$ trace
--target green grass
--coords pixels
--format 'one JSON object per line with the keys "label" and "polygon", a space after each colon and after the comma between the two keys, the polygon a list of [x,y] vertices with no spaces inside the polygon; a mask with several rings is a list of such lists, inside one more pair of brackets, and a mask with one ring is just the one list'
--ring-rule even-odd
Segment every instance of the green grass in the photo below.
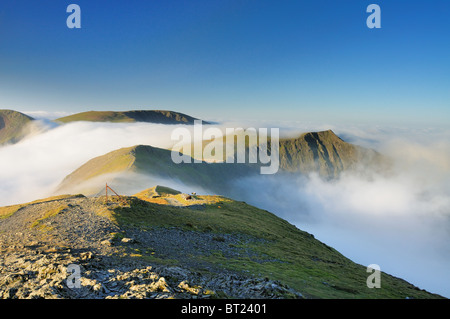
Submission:
{"label": "green grass", "polygon": [[113,232],[114,233],[110,233],[110,237],[112,241],[119,241],[123,239],[125,237],[123,233]]}
{"label": "green grass", "polygon": [[141,257],[144,260],[150,263],[152,263],[167,266],[175,266],[179,265],[179,262],[178,261],[174,259],[170,259],[157,257],[151,254],[142,254]]}
{"label": "green grass", "polygon": [[[123,172],[132,167],[135,161],[135,157],[133,155],[133,147],[126,148],[123,148],[92,159],[67,176],[59,186],[57,191],[60,192],[70,190],[74,185],[78,185],[90,179],[106,174]],[[94,187],[97,193],[98,189]],[[90,194],[87,190],[86,194]]]}
{"label": "green grass", "polygon": [[12,206],[0,207],[0,219],[5,219],[10,217],[24,206],[20,205],[14,205]]}
{"label": "green grass", "polygon": [[10,206],[0,207],[0,219],[5,219],[10,217],[21,209],[27,206],[35,204],[39,204],[44,203],[56,201],[67,199],[84,197],[84,195],[79,194],[77,195],[60,195],[47,198],[38,200],[23,204],[14,205]]}
{"label": "green grass", "polygon": [[42,217],[34,221],[30,226],[30,228],[37,228],[43,230],[47,230],[50,228],[43,223],[48,219],[57,215],[61,213],[65,210],[68,209],[68,205],[61,205],[59,206],[46,212],[46,214]]}

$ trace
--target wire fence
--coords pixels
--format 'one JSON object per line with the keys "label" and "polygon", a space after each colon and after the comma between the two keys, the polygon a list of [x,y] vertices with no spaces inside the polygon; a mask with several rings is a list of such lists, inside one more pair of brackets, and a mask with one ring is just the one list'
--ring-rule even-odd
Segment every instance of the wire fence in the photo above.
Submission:
{"label": "wire fence", "polygon": [[[105,205],[109,204],[108,203],[109,198],[113,199],[113,196],[117,196],[121,204],[126,204],[125,198],[124,197],[120,195],[115,191],[106,183],[105,186]],[[108,195],[108,190],[109,190],[113,193],[110,195]],[[98,193],[103,193],[103,191],[102,191]]]}

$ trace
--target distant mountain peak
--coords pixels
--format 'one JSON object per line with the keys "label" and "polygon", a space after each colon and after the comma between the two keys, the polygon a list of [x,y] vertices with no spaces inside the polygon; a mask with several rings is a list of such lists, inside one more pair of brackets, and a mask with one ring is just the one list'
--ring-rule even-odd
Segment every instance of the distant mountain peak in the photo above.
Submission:
{"label": "distant mountain peak", "polygon": [[377,161],[381,161],[381,155],[374,151],[344,141],[331,130],[304,133],[295,138],[286,138],[280,140],[280,168],[285,171],[306,173],[317,172],[321,175],[327,177],[337,177],[343,171],[355,168],[362,163],[371,164],[376,164]]}
{"label": "distant mountain peak", "polygon": [[320,131],[312,132],[308,132],[304,133],[297,138],[304,138],[305,136],[312,137],[316,139],[328,139],[336,141],[338,140],[342,141],[342,139],[338,136],[335,134],[333,130],[329,129],[329,130]]}

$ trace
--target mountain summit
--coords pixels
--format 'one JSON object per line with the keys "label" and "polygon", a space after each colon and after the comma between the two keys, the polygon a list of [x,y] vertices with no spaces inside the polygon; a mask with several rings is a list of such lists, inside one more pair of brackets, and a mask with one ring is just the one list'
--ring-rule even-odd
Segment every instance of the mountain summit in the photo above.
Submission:
{"label": "mountain summit", "polygon": [[332,177],[336,177],[343,171],[356,168],[364,163],[370,166],[379,164],[383,161],[383,157],[374,150],[361,147],[344,141],[340,138],[331,130],[316,132],[310,132],[302,134],[297,138],[280,139],[280,168],[285,171],[306,173],[311,172],[316,172],[323,176]]}

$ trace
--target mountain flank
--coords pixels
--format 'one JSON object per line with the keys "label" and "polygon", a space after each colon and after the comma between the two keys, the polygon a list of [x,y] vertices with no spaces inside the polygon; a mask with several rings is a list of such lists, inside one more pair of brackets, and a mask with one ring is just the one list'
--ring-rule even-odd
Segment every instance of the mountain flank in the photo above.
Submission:
{"label": "mountain flank", "polygon": [[67,123],[77,121],[104,122],[123,123],[138,122],[142,122],[162,124],[194,124],[195,118],[185,114],[172,111],[162,110],[133,110],[131,111],[91,111],[79,113],[56,119],[57,122]]}
{"label": "mountain flank", "polygon": [[331,177],[336,177],[342,172],[351,169],[356,169],[362,167],[369,167],[373,168],[380,167],[387,161],[382,155],[371,149],[364,148],[344,141],[340,138],[331,130],[305,133],[295,138],[280,139],[280,168],[285,171],[290,172],[299,172],[303,173],[316,172],[322,176]]}
{"label": "mountain flank", "polygon": [[29,123],[35,120],[31,117],[19,112],[11,110],[0,110],[0,146],[7,144],[13,144],[18,142],[25,137],[27,133],[26,129]]}
{"label": "mountain flank", "polygon": [[78,192],[87,195],[95,195],[104,188],[105,180],[114,181],[119,186],[118,190],[122,193],[130,193],[129,187],[139,184],[138,176],[146,176],[155,180],[167,179],[185,184],[223,192],[228,187],[230,182],[239,177],[257,174],[257,165],[216,163],[212,164],[206,162],[198,163],[183,163],[177,164],[172,161],[171,151],[146,145],[138,145],[132,147],[122,148],[92,159],[67,176],[61,183],[55,193],[60,194],[70,192]]}
{"label": "mountain flank", "polygon": [[[0,297],[6,298],[205,298],[442,298],[385,273],[381,274],[382,289],[369,289],[366,284],[367,276],[366,268],[351,261],[332,248],[271,213],[226,197],[211,195],[184,194],[167,187],[157,186],[132,196],[103,196],[88,198],[82,195],[65,195],[13,206],[0,208],[0,251],[2,255],[0,266]],[[78,265],[80,269],[80,288],[68,288],[68,265]]]}

